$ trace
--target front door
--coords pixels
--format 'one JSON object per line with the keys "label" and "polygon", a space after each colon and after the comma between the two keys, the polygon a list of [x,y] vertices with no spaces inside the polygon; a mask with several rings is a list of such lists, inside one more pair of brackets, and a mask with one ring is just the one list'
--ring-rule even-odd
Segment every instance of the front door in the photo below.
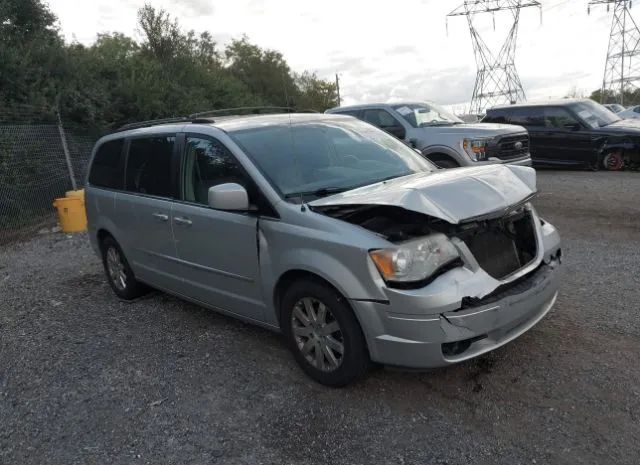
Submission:
{"label": "front door", "polygon": [[577,165],[588,166],[595,162],[595,152],[593,148],[591,133],[576,117],[565,108],[561,107],[546,107],[544,111],[545,113],[545,126],[544,135],[549,161],[555,164],[562,165]]}
{"label": "front door", "polygon": [[229,150],[216,139],[201,135],[186,135],[183,153],[181,185],[181,200],[173,206],[172,222],[178,257],[184,282],[183,293],[202,302],[254,320],[264,321],[264,307],[258,273],[257,216],[251,213],[215,210],[208,206],[208,191],[210,187],[224,183],[235,182],[246,186],[248,178]]}

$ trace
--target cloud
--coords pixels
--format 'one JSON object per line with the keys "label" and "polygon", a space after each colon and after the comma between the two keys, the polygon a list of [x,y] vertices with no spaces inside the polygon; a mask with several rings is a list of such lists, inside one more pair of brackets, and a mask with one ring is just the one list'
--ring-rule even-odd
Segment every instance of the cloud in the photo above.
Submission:
{"label": "cloud", "polygon": [[[179,16],[185,14],[188,16],[207,16],[215,13],[215,9],[213,5],[214,2],[210,0],[176,0],[173,2],[180,12]],[[167,10],[173,15],[176,15],[176,9]]]}

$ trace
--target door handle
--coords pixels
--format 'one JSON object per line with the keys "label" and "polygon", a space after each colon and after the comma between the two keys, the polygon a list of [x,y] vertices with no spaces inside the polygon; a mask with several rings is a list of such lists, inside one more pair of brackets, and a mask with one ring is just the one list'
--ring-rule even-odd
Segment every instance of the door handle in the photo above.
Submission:
{"label": "door handle", "polygon": [[185,226],[190,226],[192,225],[192,221],[190,219],[183,217],[174,217],[174,220],[177,224]]}
{"label": "door handle", "polygon": [[152,216],[156,219],[160,221],[164,222],[168,221],[169,218],[167,214],[157,213],[153,213]]}

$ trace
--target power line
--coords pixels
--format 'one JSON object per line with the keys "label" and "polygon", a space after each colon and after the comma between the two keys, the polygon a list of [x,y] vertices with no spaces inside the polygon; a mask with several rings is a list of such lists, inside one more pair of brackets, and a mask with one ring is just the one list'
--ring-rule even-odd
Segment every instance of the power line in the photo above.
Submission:
{"label": "power line", "polygon": [[624,93],[638,89],[640,81],[640,62],[638,58],[640,54],[640,31],[631,14],[630,9],[632,5],[632,0],[591,0],[588,5],[588,10],[590,14],[591,7],[597,5],[607,5],[607,12],[613,4],[613,16],[601,93],[601,103],[612,100],[624,105]]}
{"label": "power line", "polygon": [[[447,15],[447,17],[460,16],[466,16],[471,37],[477,66],[477,75],[470,107],[470,114],[481,114],[488,108],[495,105],[505,103],[509,104],[524,101],[526,97],[515,66],[515,55],[520,13],[521,8],[534,7],[542,8],[540,2],[535,0],[465,0],[463,4]],[[502,46],[496,56],[488,47],[475,27],[473,20],[476,14],[491,13],[494,17],[495,28],[495,13],[507,11],[512,15],[512,25]]]}

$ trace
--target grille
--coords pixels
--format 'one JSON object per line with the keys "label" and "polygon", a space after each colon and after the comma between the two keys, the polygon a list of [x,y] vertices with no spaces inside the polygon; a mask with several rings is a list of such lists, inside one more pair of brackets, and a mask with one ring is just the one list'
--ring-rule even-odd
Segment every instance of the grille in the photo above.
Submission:
{"label": "grille", "polygon": [[463,233],[460,237],[465,243],[479,264],[488,274],[496,279],[501,279],[524,267],[535,258],[537,251],[537,244],[535,234],[535,230],[530,212],[523,210],[499,219],[479,222],[474,224]]}
{"label": "grille", "polygon": [[501,159],[509,159],[521,157],[529,153],[529,146],[530,146],[528,134],[520,134],[512,136],[506,136],[499,139],[495,146],[489,148],[489,156],[495,157]]}

